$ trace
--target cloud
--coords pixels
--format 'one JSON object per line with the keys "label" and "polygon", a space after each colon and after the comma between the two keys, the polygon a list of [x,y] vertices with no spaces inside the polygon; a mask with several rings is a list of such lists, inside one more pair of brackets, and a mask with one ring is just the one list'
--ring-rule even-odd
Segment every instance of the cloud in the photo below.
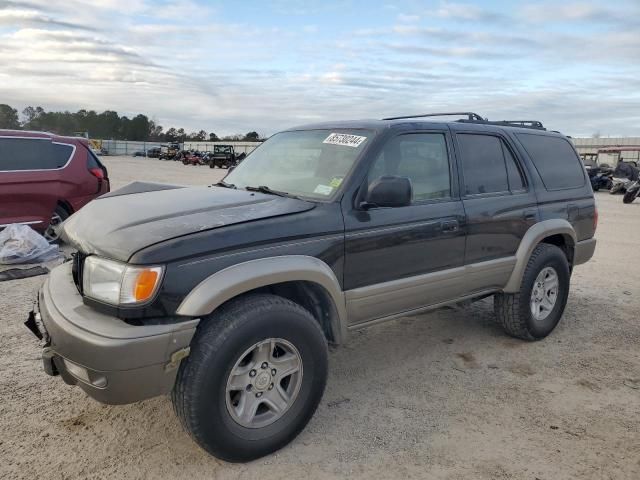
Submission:
{"label": "cloud", "polygon": [[[637,4],[632,4],[623,9],[617,4],[615,9],[608,6],[582,2],[563,3],[555,2],[541,2],[533,4],[529,4],[522,7],[520,14],[521,18],[529,22],[542,23],[550,22],[555,23],[582,23],[609,24],[621,26],[629,26],[633,25],[640,26],[640,20],[638,16],[640,13],[640,9]],[[635,12],[627,11],[632,8]]]}
{"label": "cloud", "polygon": [[397,18],[398,22],[407,23],[412,23],[420,21],[420,16],[418,15],[404,14],[398,14]]}
{"label": "cloud", "polygon": [[17,25],[24,26],[31,26],[60,27],[84,30],[90,30],[91,28],[82,25],[55,19],[42,13],[33,10],[23,9],[5,8],[7,9],[0,9],[0,26],[13,26]]}
{"label": "cloud", "polygon": [[571,134],[600,132],[637,134],[640,99],[640,36],[632,25],[639,7],[630,2],[613,7],[603,2],[574,3],[571,10],[560,4],[507,5],[498,12],[470,3],[440,2],[432,10],[416,9],[416,3],[402,0],[388,8],[372,6],[365,12],[351,0],[298,2],[283,0],[262,7],[259,16],[248,15],[243,4],[226,7],[220,2],[213,7],[195,0],[106,0],[100,1],[0,0],[0,96],[19,108],[39,104],[48,109],[114,109],[127,115],[145,112],[163,125],[205,130],[223,134],[256,130],[268,134],[289,126],[311,121],[385,116],[437,110],[476,110],[490,118],[531,117]]}
{"label": "cloud", "polygon": [[453,3],[449,2],[443,2],[435,12],[435,16],[448,20],[459,21],[469,21],[494,22],[501,21],[505,19],[503,15],[485,9],[479,6],[472,4]]}

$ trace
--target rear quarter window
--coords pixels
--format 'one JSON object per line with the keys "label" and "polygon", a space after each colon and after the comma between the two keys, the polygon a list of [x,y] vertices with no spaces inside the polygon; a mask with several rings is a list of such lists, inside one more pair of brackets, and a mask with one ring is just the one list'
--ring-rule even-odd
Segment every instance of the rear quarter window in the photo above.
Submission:
{"label": "rear quarter window", "polygon": [[4,138],[0,137],[0,171],[54,170],[64,167],[68,162],[73,150],[71,145],[53,143],[48,139],[22,138]]}
{"label": "rear quarter window", "polygon": [[517,134],[518,139],[524,147],[541,177],[547,190],[561,190],[582,187],[585,183],[585,174],[583,165],[568,140],[561,137],[531,134]]}

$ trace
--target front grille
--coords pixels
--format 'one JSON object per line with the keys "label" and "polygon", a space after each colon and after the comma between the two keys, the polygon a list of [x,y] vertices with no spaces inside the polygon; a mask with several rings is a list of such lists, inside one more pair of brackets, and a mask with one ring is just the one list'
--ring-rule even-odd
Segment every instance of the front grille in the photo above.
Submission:
{"label": "front grille", "polygon": [[86,255],[79,251],[72,254],[72,274],[74,282],[80,294],[82,294],[82,278],[84,262]]}

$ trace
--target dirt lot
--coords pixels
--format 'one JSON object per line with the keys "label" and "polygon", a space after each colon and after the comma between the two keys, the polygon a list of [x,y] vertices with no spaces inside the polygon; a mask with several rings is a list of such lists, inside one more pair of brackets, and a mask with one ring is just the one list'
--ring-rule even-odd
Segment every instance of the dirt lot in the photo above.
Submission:
{"label": "dirt lot", "polygon": [[[22,325],[43,277],[0,283],[0,478],[110,478],[256,478],[267,479],[300,478],[577,479],[640,479],[640,248],[640,202],[623,206],[620,196],[597,194],[600,211],[599,243],[594,260],[576,269],[567,310],[557,330],[543,342],[527,343],[506,337],[493,320],[491,299],[464,308],[405,318],[354,334],[349,344],[331,352],[329,384],[320,408],[304,432],[291,445],[271,456],[246,465],[229,465],[208,456],[189,439],[174,416],[168,398],[158,398],[130,406],[112,407],[98,404],[73,387],[43,374],[37,341]],[[115,187],[135,179],[190,184],[209,184],[221,179],[224,171],[145,159],[106,158]]]}

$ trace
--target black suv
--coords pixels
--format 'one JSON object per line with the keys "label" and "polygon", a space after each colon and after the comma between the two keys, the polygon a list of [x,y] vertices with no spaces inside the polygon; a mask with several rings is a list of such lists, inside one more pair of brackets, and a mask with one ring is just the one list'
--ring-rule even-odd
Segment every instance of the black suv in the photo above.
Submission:
{"label": "black suv", "polygon": [[137,183],[98,198],[64,223],[64,236],[77,250],[73,260],[54,269],[40,292],[38,303],[27,324],[44,341],[44,370],[79,386],[98,401],[117,405],[171,392],[175,411],[195,441],[214,456],[231,461],[244,461],[268,454],[290,442],[310,420],[323,394],[327,377],[327,343],[344,343],[350,331],[405,315],[493,296],[496,315],[508,334],[528,341],[545,338],[559,322],[566,304],[573,267],[589,260],[594,252],[597,214],[591,187],[574,147],[563,135],[545,130],[539,122],[490,122],[473,113],[446,123],[415,117],[317,124],[275,134],[218,184],[203,188]]}

